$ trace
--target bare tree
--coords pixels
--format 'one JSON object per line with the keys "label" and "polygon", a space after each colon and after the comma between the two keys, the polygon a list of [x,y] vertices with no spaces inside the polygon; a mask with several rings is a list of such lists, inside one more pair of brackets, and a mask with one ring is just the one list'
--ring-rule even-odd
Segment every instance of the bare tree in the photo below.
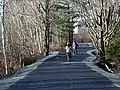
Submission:
{"label": "bare tree", "polygon": [[43,19],[44,26],[45,30],[44,28],[45,33],[45,37],[43,38],[45,38],[45,42],[44,47],[45,45],[45,52],[46,50],[45,54],[48,55],[49,55],[50,43],[50,33],[51,25],[53,20],[52,19],[52,13],[54,13],[53,9],[54,11],[53,6],[54,8],[54,2],[53,4],[54,0],[46,0],[40,1],[42,0],[36,0],[38,11],[40,12]]}
{"label": "bare tree", "polygon": [[111,38],[115,31],[117,26],[118,26],[118,23],[120,19],[119,8],[120,2],[119,4],[118,0],[105,0],[107,1],[101,0],[73,0],[75,5],[78,6],[77,8],[80,14],[81,19],[86,25],[87,29],[89,33],[89,35],[93,42],[95,47],[97,48],[100,54],[100,57],[104,57],[102,58],[105,59],[105,49],[108,43],[109,43],[109,39]]}

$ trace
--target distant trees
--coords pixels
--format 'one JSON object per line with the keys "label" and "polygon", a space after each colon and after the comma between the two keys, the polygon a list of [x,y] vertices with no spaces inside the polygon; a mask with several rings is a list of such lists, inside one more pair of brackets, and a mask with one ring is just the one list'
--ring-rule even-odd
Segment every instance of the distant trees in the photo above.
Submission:
{"label": "distant trees", "polygon": [[74,24],[73,20],[73,16],[75,15],[72,10],[72,6],[71,6],[70,2],[66,1],[58,1],[56,5],[57,11],[58,9],[58,14],[56,14],[56,18],[59,18],[57,19],[56,20],[56,25],[58,29],[60,35],[61,34],[63,39],[63,36],[65,40],[66,38],[66,42],[64,43],[70,42],[68,43],[72,43],[73,39],[73,28],[74,28],[73,24]]}

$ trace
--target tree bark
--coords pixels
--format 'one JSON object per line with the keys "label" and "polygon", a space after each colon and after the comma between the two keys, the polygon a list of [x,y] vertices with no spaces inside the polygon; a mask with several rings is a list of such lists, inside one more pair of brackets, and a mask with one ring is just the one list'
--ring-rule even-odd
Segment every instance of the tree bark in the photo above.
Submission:
{"label": "tree bark", "polygon": [[103,38],[103,31],[101,31],[101,40],[100,45],[101,43],[100,47],[101,47],[100,51],[100,55],[101,59],[105,62],[106,58],[105,57],[105,46]]}
{"label": "tree bark", "polygon": [[46,56],[50,55],[49,54],[49,38],[50,34],[49,36],[50,27],[49,14],[50,14],[49,10],[49,6],[50,0],[46,0],[46,7],[45,8],[46,12],[45,10],[46,15],[45,20],[46,18],[45,22],[46,20],[45,25],[46,23],[45,28],[46,28],[45,31],[45,42],[46,46],[45,44],[46,52]]}
{"label": "tree bark", "polygon": [[4,60],[5,66],[5,70],[6,76],[8,73],[8,66],[7,62],[8,64],[7,60],[6,49],[6,36],[5,23],[5,17],[4,13],[5,7],[5,0],[2,0],[2,7],[1,12],[2,24],[1,22],[2,26],[2,49]]}

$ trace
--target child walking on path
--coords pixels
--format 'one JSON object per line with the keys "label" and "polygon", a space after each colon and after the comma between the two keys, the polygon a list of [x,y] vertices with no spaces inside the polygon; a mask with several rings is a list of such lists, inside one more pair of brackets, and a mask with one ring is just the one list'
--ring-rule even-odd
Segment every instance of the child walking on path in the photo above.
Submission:
{"label": "child walking on path", "polygon": [[67,44],[66,48],[65,46],[67,56],[67,60],[70,61],[71,59],[72,52],[72,48],[71,44]]}

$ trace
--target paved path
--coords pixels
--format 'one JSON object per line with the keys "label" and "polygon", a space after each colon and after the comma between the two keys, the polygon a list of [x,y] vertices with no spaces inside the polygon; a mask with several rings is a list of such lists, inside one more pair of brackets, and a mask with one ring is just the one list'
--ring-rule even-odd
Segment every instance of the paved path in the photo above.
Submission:
{"label": "paved path", "polygon": [[[62,52],[56,56],[51,58],[47,60],[43,63],[40,65],[34,70],[28,74],[23,78],[16,82],[11,85],[7,90],[120,90],[120,88],[115,87],[111,81],[102,75],[94,71],[86,65],[83,61],[84,60],[90,56],[85,52],[94,48],[90,47],[80,47],[77,55],[72,57],[72,61],[71,62],[67,62],[66,57],[64,52]],[[10,81],[9,83],[6,84],[10,84]],[[2,90],[1,88],[0,90]]]}

